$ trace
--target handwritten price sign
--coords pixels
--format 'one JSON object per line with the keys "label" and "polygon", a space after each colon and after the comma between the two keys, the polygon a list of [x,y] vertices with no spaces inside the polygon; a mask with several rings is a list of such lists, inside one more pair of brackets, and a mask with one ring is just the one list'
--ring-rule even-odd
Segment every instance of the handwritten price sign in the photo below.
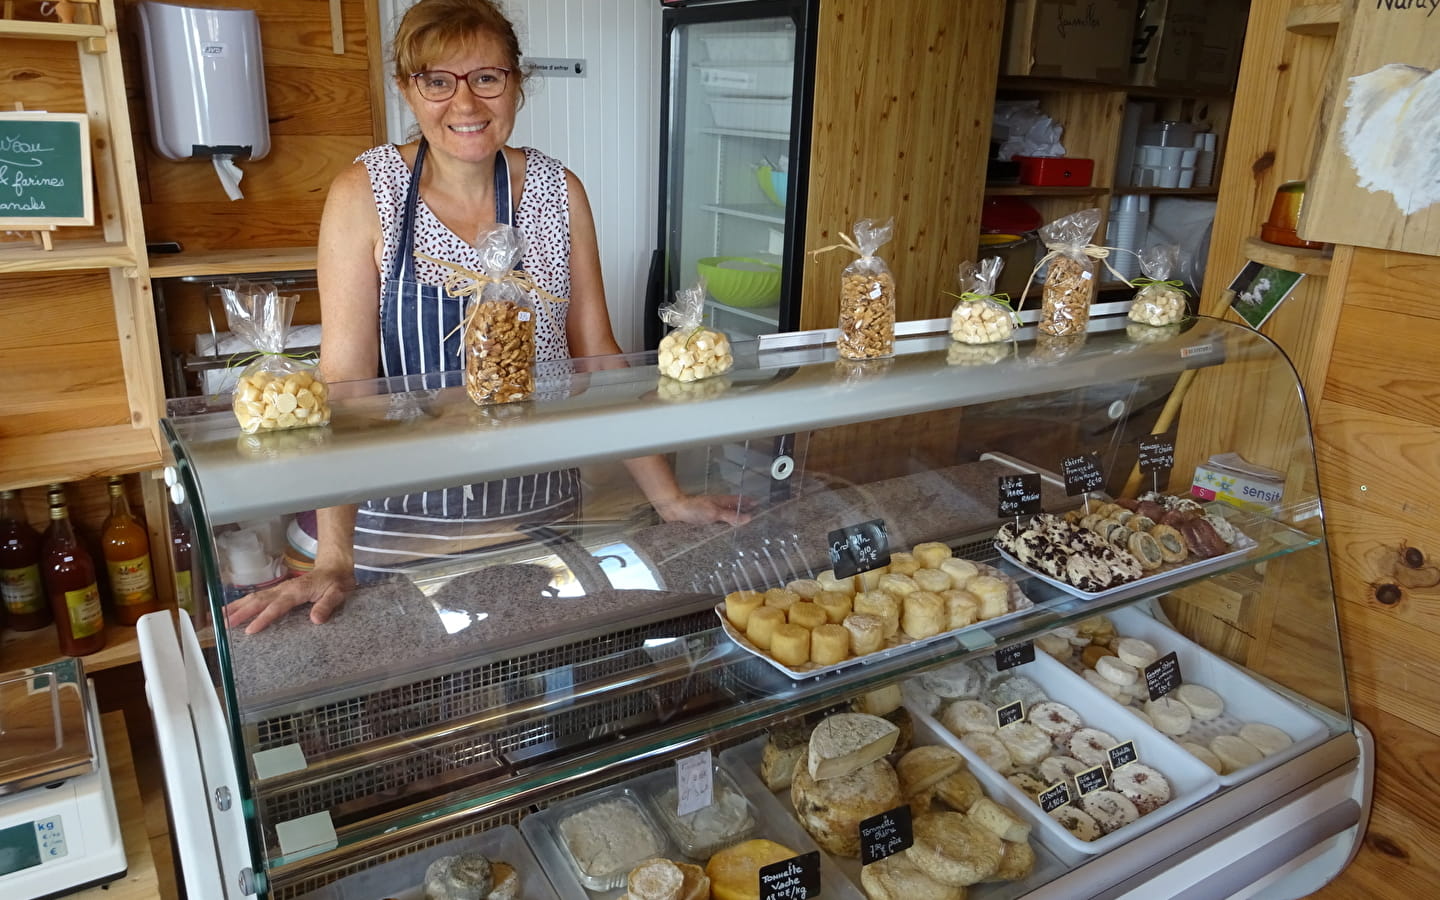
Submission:
{"label": "handwritten price sign", "polygon": [[828,548],[831,565],[836,578],[845,578],[890,564],[890,554],[886,527],[883,518],[831,531],[828,535]]}
{"label": "handwritten price sign", "polygon": [[93,205],[88,118],[82,114],[0,112],[0,227],[32,229],[63,225],[93,225]]}

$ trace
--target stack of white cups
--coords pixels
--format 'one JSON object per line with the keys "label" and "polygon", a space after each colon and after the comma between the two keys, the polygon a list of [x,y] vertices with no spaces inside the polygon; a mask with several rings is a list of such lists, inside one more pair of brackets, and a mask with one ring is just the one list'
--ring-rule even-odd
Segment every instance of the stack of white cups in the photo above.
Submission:
{"label": "stack of white cups", "polygon": [[1217,144],[1217,135],[1213,132],[1203,132],[1195,135],[1194,144],[1197,154],[1194,166],[1193,183],[1195,187],[1207,187],[1212,184]]}
{"label": "stack of white cups", "polygon": [[1148,196],[1128,194],[1115,198],[1112,202],[1110,225],[1107,231],[1111,247],[1116,248],[1119,252],[1112,253],[1110,260],[1111,266],[1125,279],[1132,279],[1140,274],[1137,253],[1142,247],[1148,231]]}

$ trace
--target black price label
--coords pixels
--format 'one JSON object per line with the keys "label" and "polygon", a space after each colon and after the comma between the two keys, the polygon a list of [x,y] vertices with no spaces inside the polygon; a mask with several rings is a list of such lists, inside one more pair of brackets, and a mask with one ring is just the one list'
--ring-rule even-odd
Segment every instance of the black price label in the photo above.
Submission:
{"label": "black price label", "polygon": [[861,850],[862,865],[868,865],[908,849],[913,843],[912,816],[911,807],[907,804],[863,820],[860,824]]}
{"label": "black price label", "polygon": [[998,514],[1000,518],[1011,518],[1027,515],[1037,515],[1042,512],[1041,499],[1041,476],[1037,473],[1007,475],[998,477]]}
{"label": "black price label", "polygon": [[1101,489],[1105,485],[1098,454],[1092,453],[1068,457],[1062,460],[1062,469],[1067,496],[1073,496],[1087,493]]}
{"label": "black price label", "polygon": [[809,900],[820,895],[820,856],[817,850],[763,867],[759,871],[759,900]]}
{"label": "black price label", "polygon": [[1035,662],[1035,649],[1033,641],[1028,640],[999,649],[994,653],[997,670],[1001,671],[1013,668],[1028,663]]}
{"label": "black price label", "polygon": [[1112,770],[1118,770],[1124,766],[1137,761],[1138,755],[1133,740],[1127,740],[1111,748],[1107,751],[1110,764]]}
{"label": "black price label", "polygon": [[830,562],[836,578],[848,578],[863,572],[889,565],[890,559],[887,532],[883,518],[831,531],[828,536]]}
{"label": "black price label", "polygon": [[1058,782],[1041,793],[1037,797],[1038,804],[1047,815],[1056,809],[1070,804],[1072,799],[1069,787],[1065,782]]}
{"label": "black price label", "polygon": [[1156,700],[1174,690],[1183,683],[1178,658],[1176,652],[1171,652],[1143,669],[1150,700]]}
{"label": "black price label", "polygon": [[1004,727],[1024,720],[1024,709],[1022,700],[1017,700],[1009,704],[998,708],[996,712],[996,720],[999,727]]}
{"label": "black price label", "polygon": [[1104,766],[1096,766],[1090,769],[1076,773],[1075,780],[1079,795],[1083,797],[1094,792],[1109,789],[1109,783]]}
{"label": "black price label", "polygon": [[1138,466],[1142,474],[1167,472],[1174,467],[1175,459],[1174,434],[1167,435],[1152,435],[1142,438],[1139,442]]}

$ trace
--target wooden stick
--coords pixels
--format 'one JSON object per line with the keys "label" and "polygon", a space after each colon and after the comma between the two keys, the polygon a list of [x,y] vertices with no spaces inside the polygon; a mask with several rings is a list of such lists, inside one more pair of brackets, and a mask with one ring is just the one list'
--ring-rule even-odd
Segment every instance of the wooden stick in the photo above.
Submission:
{"label": "wooden stick", "polygon": [[[1179,377],[1151,433],[1156,436],[1168,432],[1179,412],[1185,396],[1193,382],[1197,369],[1186,369]],[[1142,476],[1137,462],[1121,493],[1121,497],[1135,497],[1138,492]]]}
{"label": "wooden stick", "polygon": [[332,35],[332,50],[335,55],[343,55],[345,51],[345,43],[342,14],[342,0],[329,0],[329,6]]}

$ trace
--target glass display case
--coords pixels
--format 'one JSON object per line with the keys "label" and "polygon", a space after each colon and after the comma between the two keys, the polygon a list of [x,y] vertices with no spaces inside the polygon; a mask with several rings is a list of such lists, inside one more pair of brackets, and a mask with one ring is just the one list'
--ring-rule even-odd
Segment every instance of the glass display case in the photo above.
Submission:
{"label": "glass display case", "polygon": [[[902,323],[894,358],[855,364],[837,359],[831,332],[778,335],[736,345],[737,367],[725,377],[684,385],[659,379],[652,356],[574,361],[541,369],[533,402],[479,407],[442,375],[333,386],[329,428],[242,435],[228,408],[167,419],[179,513],[189,526],[215,626],[209,673],[222,699],[254,878],[249,885],[268,897],[347,896],[344,885],[408,867],[456,841],[516,827],[558,896],[616,896],[612,888],[579,882],[565,865],[555,810],[607,787],[634,799],[655,822],[654,799],[675,784],[673,762],[707,748],[753,812],[750,832],[792,846],[827,837],[796,825],[789,790],[769,791],[757,768],[767,736],[850,703],[904,720],[907,740],[953,746],[993,800],[1026,821],[1035,864],[1013,881],[974,885],[971,897],[1095,895],[1200,851],[1357,762],[1304,398],[1288,361],[1267,339],[1243,327],[1203,317],[1160,333],[1097,317],[1081,340],[1041,341],[1026,327],[1016,342],[980,348],[951,343],[944,321]],[[1004,707],[1023,675],[1021,715],[1048,700],[1082,720],[1169,778],[1166,797],[1084,841],[1036,807],[1037,757],[1015,767],[995,760],[948,709],[966,695]],[[223,624],[224,604],[307,564],[316,542],[315,510],[357,503],[357,587],[326,625],[299,607],[257,634]],[[897,598],[898,625],[868,654],[856,634],[835,656],[806,658],[746,627],[741,609],[759,591],[795,625],[794,605],[821,606],[821,591],[846,597],[844,608],[800,627],[849,626],[870,591]],[[664,522],[631,476],[658,454],[688,495],[710,495],[741,524]],[[1339,802],[1266,833],[1294,844],[1286,860],[1356,824],[1359,808]],[[826,896],[863,896],[858,860],[825,851]],[[1264,470],[1192,491],[1197,476],[1237,461]],[[938,625],[904,599],[914,591],[944,600]],[[1085,757],[1065,733],[1048,755]],[[903,592],[878,584],[888,554],[886,577],[909,576]],[[981,679],[968,695],[947,688],[956,677]],[[1270,487],[1263,497],[1242,495],[1244,478]],[[1123,760],[1107,774],[1111,789],[1126,782]],[[1144,560],[1151,539],[1166,559]],[[1099,543],[1131,551],[1126,563]]]}

